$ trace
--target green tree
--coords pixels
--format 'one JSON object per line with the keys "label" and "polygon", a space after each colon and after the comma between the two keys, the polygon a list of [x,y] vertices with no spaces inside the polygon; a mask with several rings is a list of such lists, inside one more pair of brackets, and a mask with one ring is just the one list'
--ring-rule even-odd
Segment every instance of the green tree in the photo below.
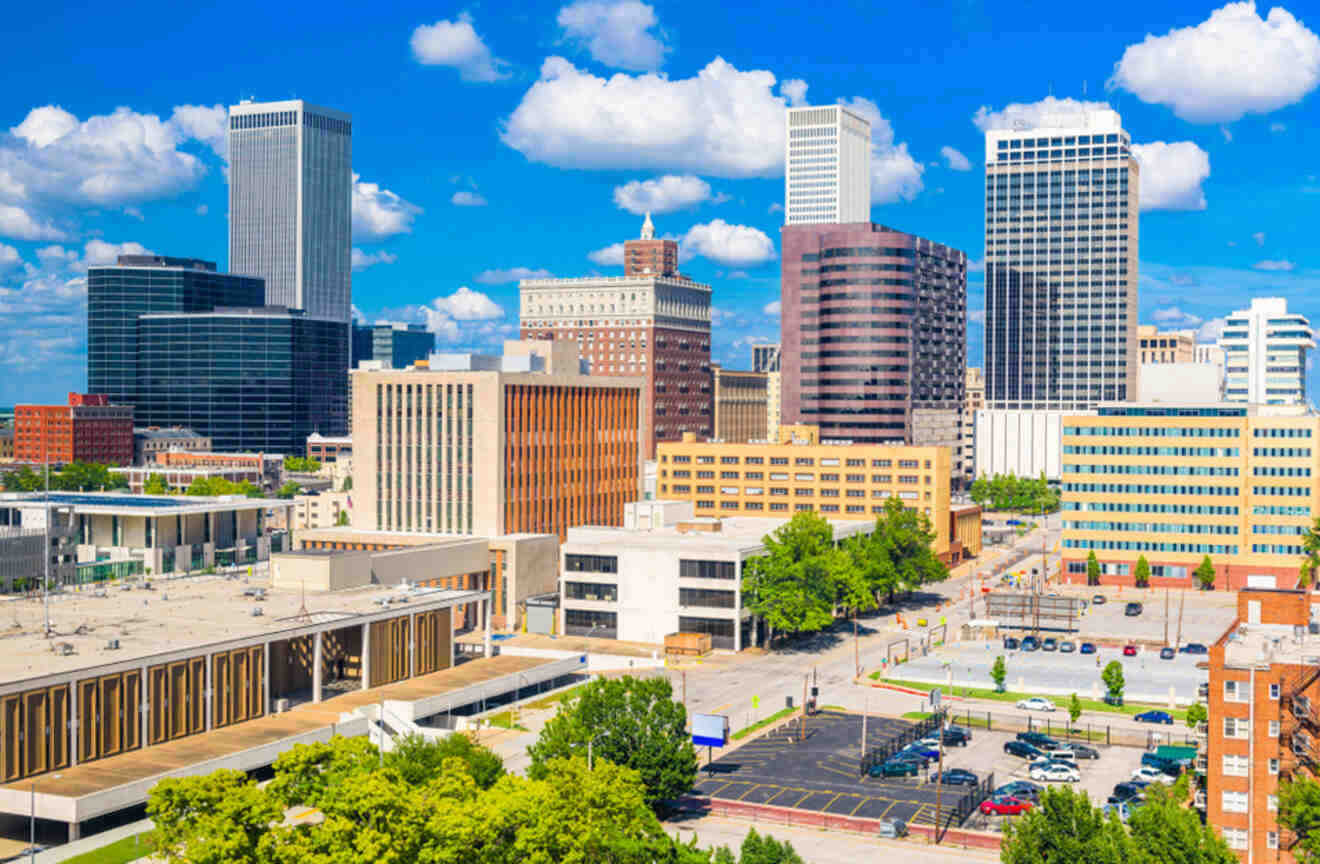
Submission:
{"label": "green tree", "polygon": [[286,471],[301,473],[313,473],[318,472],[321,468],[321,464],[318,460],[302,457],[290,456],[285,458],[283,465]]}
{"label": "green tree", "polygon": [[913,508],[908,508],[897,498],[891,498],[885,502],[883,514],[877,520],[875,533],[894,572],[890,590],[891,600],[894,588],[910,591],[919,587],[948,579],[949,571],[933,550],[935,534],[928,517]]}
{"label": "green tree", "polygon": [[1101,676],[1109,695],[1117,699],[1122,697],[1125,686],[1125,682],[1122,664],[1116,660],[1112,660],[1104,668]]}
{"label": "green tree", "polygon": [[1278,823],[1298,837],[1298,845],[1293,848],[1292,853],[1301,864],[1318,864],[1320,860],[1320,782],[1310,776],[1298,775],[1292,779],[1281,782],[1278,788]]}
{"label": "green tree", "polygon": [[996,691],[1001,693],[1005,691],[1005,682],[1007,674],[1006,666],[1003,654],[996,657],[990,672],[990,676],[994,682]]}
{"label": "green tree", "polygon": [[1101,579],[1101,571],[1099,563],[1094,551],[1093,550],[1088,553],[1086,565],[1088,585],[1093,586],[1099,586]]}
{"label": "green tree", "polygon": [[350,525],[350,517],[347,510],[341,510],[336,518],[336,525],[341,527]]}
{"label": "green tree", "polygon": [[1069,715],[1072,723],[1076,724],[1080,717],[1083,711],[1081,703],[1075,691],[1070,698],[1068,708]]}
{"label": "green tree", "polygon": [[296,744],[277,758],[273,765],[275,777],[267,786],[267,791],[284,807],[300,805],[318,808],[335,789],[368,773],[380,765],[381,756],[377,748],[364,737],[351,737],[336,736],[327,742],[316,742],[309,744]]}
{"label": "green tree", "polygon": [[404,736],[395,741],[392,750],[384,755],[383,763],[386,770],[395,772],[406,784],[417,786],[426,784],[443,774],[446,761],[450,759],[461,759],[478,789],[488,789],[505,773],[501,758],[465,734],[456,733],[437,740],[415,735]]}
{"label": "green tree", "polygon": [[168,862],[187,862],[191,864],[256,864],[268,861],[261,853],[262,842],[272,823],[283,818],[283,807],[241,771],[221,770],[209,775],[162,779],[153,786],[149,794],[146,812],[155,825],[153,841],[159,854]]}
{"label": "green tree", "polygon": [[189,485],[184,494],[189,496],[212,497],[231,495],[243,495],[250,498],[259,498],[263,496],[259,487],[246,480],[236,482],[228,480],[222,477],[198,477]]}
{"label": "green tree", "polygon": [[1132,842],[1117,819],[1105,819],[1100,809],[1093,805],[1085,793],[1066,788],[1047,788],[1041,795],[1039,806],[1005,823],[1000,859],[1003,864],[1125,864],[1132,853]]}
{"label": "green tree", "polygon": [[295,482],[290,481],[283,484],[277,491],[277,497],[283,499],[290,499],[301,493],[301,486]]}
{"label": "green tree", "polygon": [[1197,702],[1190,705],[1187,710],[1185,720],[1186,724],[1189,729],[1194,729],[1202,723],[1208,722],[1208,710],[1204,703]]}
{"label": "green tree", "polygon": [[18,470],[5,473],[3,479],[5,491],[14,492],[27,492],[40,491],[45,488],[45,480],[43,475],[35,471],[29,466],[25,465]]}
{"label": "green tree", "polygon": [[1216,577],[1216,572],[1215,567],[1209,555],[1203,556],[1203,560],[1193,573],[1198,580],[1202,590],[1213,590]]}
{"label": "green tree", "polygon": [[143,493],[150,495],[170,495],[171,489],[162,474],[153,472],[147,478],[143,485]]}
{"label": "green tree", "polygon": [[340,491],[347,492],[352,490],[352,476],[345,477]]}
{"label": "green tree", "polygon": [[984,476],[978,476],[972,483],[969,489],[969,495],[974,503],[984,506],[990,499],[990,485]]}
{"label": "green tree", "polygon": [[827,520],[812,511],[799,511],[786,523],[764,538],[766,554],[748,560],[743,566],[742,587],[743,603],[750,612],[763,618],[770,629],[771,641],[776,630],[796,633],[817,631],[831,623],[837,594],[836,588],[850,564],[850,556],[833,543],[833,529]]}
{"label": "green tree", "polygon": [[1150,566],[1144,555],[1140,555],[1138,559],[1135,570],[1135,583],[1137,587],[1144,588],[1148,587],[1151,573]]}
{"label": "green tree", "polygon": [[739,864],[804,864],[803,860],[787,841],[781,842],[768,835],[759,835],[752,827],[741,846]]}
{"label": "green tree", "polygon": [[1303,537],[1303,552],[1305,557],[1299,572],[1299,587],[1303,588],[1308,587],[1315,582],[1315,573],[1317,566],[1320,566],[1320,517],[1317,517],[1309,530]]}
{"label": "green tree", "polygon": [[105,491],[127,488],[128,484],[126,475],[112,473],[107,465],[77,461],[73,461],[58,472],[51,472],[51,488],[63,491]]}
{"label": "green tree", "polygon": [[689,791],[696,777],[697,756],[686,730],[686,708],[672,698],[671,682],[661,677],[639,679],[627,676],[619,679],[599,679],[592,681],[563,703],[558,713],[546,724],[536,742],[527,749],[532,761],[528,775],[539,780],[547,776],[548,766],[553,760],[588,755],[588,743],[594,759],[603,760],[637,770],[643,784],[646,802],[653,807]]}
{"label": "green tree", "polygon": [[1167,864],[1171,862],[1185,862],[1189,864],[1236,864],[1238,859],[1214,827],[1203,824],[1198,813],[1187,806],[1189,775],[1185,774],[1170,787],[1157,783],[1145,790],[1144,805],[1132,812],[1128,823],[1134,864]]}

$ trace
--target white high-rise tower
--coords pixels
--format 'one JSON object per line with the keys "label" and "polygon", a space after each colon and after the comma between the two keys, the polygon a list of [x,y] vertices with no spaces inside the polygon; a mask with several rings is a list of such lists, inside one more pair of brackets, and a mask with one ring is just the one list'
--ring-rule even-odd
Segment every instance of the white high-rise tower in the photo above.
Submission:
{"label": "white high-rise tower", "polygon": [[229,272],[263,277],[266,281],[266,303],[303,309],[308,315],[349,323],[351,315],[351,204],[352,188],[351,115],[335,110],[314,106],[300,100],[260,103],[246,102],[230,107],[228,134],[229,182]]}
{"label": "white high-rise tower", "polygon": [[862,116],[840,105],[818,107],[797,107],[786,109],[785,225],[870,222],[870,166],[871,132],[869,122]]}
{"label": "white high-rise tower", "polygon": [[1229,315],[1217,342],[1223,353],[1226,375],[1226,401],[1260,404],[1307,404],[1307,355],[1315,346],[1315,335],[1308,319],[1297,313],[1289,313],[1286,298],[1251,298],[1250,308],[1236,311]]}

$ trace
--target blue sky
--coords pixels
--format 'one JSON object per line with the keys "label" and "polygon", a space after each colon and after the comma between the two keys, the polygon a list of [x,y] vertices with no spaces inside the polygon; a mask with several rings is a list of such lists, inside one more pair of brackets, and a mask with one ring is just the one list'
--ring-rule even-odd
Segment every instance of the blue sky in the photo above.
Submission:
{"label": "blue sky", "polygon": [[[643,208],[652,207],[658,232],[684,240],[685,270],[715,288],[714,359],[736,368],[750,365],[749,340],[776,337],[783,107],[791,102],[854,104],[873,119],[873,220],[963,249],[978,263],[983,255],[983,129],[1050,99],[1106,102],[1119,111],[1142,155],[1141,321],[1214,332],[1216,320],[1256,295],[1276,294],[1320,324],[1320,267],[1314,236],[1320,210],[1319,13],[1299,7],[1113,1],[1102,9],[1038,2],[696,4],[627,0],[516,4],[227,3],[210,10],[155,3],[117,3],[112,14],[80,5],[30,4],[9,12],[8,86],[0,89],[0,377],[0,403],[54,399],[85,385],[85,268],[127,249],[208,258],[227,266],[223,108],[245,97],[269,100],[297,97],[350,112],[354,118],[354,303],[365,319],[427,321],[446,347],[489,347],[517,329],[516,276],[532,271],[564,276],[619,272],[616,244],[637,234]],[[969,358],[981,358],[982,285],[976,272],[970,284]]]}

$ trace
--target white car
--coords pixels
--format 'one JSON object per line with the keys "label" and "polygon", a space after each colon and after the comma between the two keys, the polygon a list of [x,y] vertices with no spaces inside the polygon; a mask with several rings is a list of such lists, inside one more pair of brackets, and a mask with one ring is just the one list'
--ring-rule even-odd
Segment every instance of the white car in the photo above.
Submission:
{"label": "white car", "polygon": [[1016,708],[1026,710],[1052,712],[1056,711],[1056,706],[1051,700],[1041,697],[1032,697],[1016,702]]}
{"label": "white car", "polygon": [[1157,782],[1164,783],[1168,783],[1169,779],[1167,775],[1163,772],[1150,766],[1141,766],[1132,772],[1131,779],[1153,783]]}
{"label": "white car", "polygon": [[1034,765],[1029,772],[1031,780],[1073,782],[1079,782],[1081,778],[1080,773],[1077,769],[1058,763],[1047,765]]}

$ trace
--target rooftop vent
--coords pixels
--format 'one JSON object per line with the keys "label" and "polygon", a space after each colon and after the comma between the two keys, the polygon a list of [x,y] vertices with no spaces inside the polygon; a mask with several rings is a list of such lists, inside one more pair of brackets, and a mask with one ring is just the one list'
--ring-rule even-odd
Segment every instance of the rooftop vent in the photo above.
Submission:
{"label": "rooftop vent", "polygon": [[63,642],[55,645],[53,649],[55,653],[61,656],[69,656],[75,654],[73,643]]}
{"label": "rooftop vent", "polygon": [[106,644],[106,650],[120,650],[120,639],[109,639]]}
{"label": "rooftop vent", "polygon": [[260,617],[264,614],[262,607],[258,606],[254,606],[251,611],[251,617]]}

